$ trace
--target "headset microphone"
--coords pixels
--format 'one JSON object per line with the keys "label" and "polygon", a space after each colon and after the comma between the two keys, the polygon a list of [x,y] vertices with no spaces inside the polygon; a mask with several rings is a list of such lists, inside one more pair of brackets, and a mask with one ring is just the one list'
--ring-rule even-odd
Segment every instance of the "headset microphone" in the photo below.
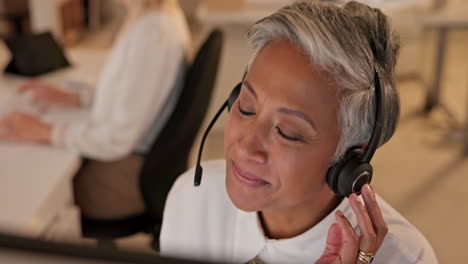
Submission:
{"label": "headset microphone", "polygon": [[[231,108],[238,96],[239,95],[242,84],[242,82],[237,85],[231,93],[229,97],[217,112],[212,120],[208,126],[202,138],[201,142],[197,159],[196,169],[195,173],[194,184],[195,186],[199,186],[201,182],[202,172],[203,174],[203,169],[201,166],[201,158],[204,145],[206,139],[212,127],[226,107],[228,107],[229,112]],[[243,80],[245,77],[246,73],[244,73],[244,75]]]}
{"label": "headset microphone", "polygon": [[201,144],[199,150],[198,156],[197,158],[197,162],[195,174],[194,183],[195,186],[199,186],[201,182],[201,180],[203,169],[201,166],[200,161],[201,163],[201,157],[205,141],[208,134],[212,127],[226,107],[227,105],[227,100],[221,107],[216,114],[213,119],[208,126],[202,138]]}

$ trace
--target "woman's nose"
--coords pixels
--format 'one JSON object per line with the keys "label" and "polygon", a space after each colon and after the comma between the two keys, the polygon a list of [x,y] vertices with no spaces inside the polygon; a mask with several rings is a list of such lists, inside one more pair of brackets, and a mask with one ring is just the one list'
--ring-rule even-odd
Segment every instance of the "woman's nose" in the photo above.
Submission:
{"label": "woman's nose", "polygon": [[242,159],[252,161],[256,163],[265,163],[267,160],[268,154],[267,156],[266,145],[267,135],[261,127],[253,125],[250,125],[241,131],[242,135],[236,143],[238,150],[238,152]]}

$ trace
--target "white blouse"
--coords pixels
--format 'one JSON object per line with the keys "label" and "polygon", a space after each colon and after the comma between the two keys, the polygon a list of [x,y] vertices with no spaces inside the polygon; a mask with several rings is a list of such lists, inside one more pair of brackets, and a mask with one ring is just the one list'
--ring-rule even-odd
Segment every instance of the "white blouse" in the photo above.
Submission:
{"label": "white blouse", "polygon": [[[183,73],[185,69],[185,56],[190,44],[190,38],[187,24],[183,15],[171,15],[157,11],[152,11],[139,19],[117,42],[112,49],[101,74],[94,94],[89,117],[83,121],[64,124],[60,123],[53,123],[52,143],[76,152],[86,157],[99,160],[115,160],[123,157],[132,152],[146,153],[172,112],[183,85]],[[81,94],[83,103],[89,102],[89,90]]]}
{"label": "white blouse", "polygon": [[[194,169],[190,170],[181,176],[176,182],[170,192],[166,203],[160,239],[161,255],[168,256],[217,262],[238,263],[245,263],[255,257],[266,263],[313,263],[321,256],[326,244],[326,239],[329,227],[335,222],[334,211],[311,229],[293,238],[276,240],[266,238],[256,212],[245,212],[238,209],[231,202],[227,194],[225,186],[225,161],[209,161],[203,165],[203,173],[202,184],[198,187],[193,186]],[[381,209],[389,231],[373,262],[375,264],[387,264],[391,263],[406,264],[434,264],[438,263],[432,248],[428,242],[421,233],[381,198],[377,196],[377,201]],[[357,230],[357,221],[347,198],[343,200],[335,210],[341,210],[353,226]]]}

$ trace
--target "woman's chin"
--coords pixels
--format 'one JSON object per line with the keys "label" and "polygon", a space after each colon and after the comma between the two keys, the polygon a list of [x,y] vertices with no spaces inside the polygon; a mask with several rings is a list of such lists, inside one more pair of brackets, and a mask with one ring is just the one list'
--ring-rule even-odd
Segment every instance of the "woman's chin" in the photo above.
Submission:
{"label": "woman's chin", "polygon": [[259,198],[259,193],[255,193],[255,190],[247,190],[241,186],[236,182],[229,179],[229,176],[226,180],[226,187],[228,195],[232,203],[239,209],[243,211],[249,212],[262,211],[261,201]]}
{"label": "woman's chin", "polygon": [[229,195],[231,201],[234,205],[234,206],[240,210],[247,212],[252,212],[261,211],[261,208],[257,206],[254,205],[251,201],[247,201],[247,199],[242,199],[244,198],[237,199],[238,197],[234,195],[233,196]]}

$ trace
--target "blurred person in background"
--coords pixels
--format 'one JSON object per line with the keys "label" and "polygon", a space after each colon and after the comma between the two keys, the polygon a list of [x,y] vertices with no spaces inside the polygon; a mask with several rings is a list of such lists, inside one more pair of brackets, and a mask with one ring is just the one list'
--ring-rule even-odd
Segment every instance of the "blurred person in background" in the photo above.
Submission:
{"label": "blurred person in background", "polygon": [[21,92],[31,91],[34,102],[43,106],[68,107],[90,107],[90,114],[86,120],[68,123],[46,123],[35,117],[24,113],[14,112],[0,119],[0,139],[35,143],[48,144],[78,153],[87,160],[74,180],[75,199],[83,214],[96,219],[103,219],[128,216],[145,210],[138,186],[138,173],[141,168],[144,156],[149,150],[153,142],[173,111],[182,88],[185,69],[191,43],[189,30],[183,13],[177,0],[117,0],[126,10],[126,18],[120,29],[118,37],[100,74],[96,88],[84,87],[77,92],[37,80],[26,81],[20,88]]}

